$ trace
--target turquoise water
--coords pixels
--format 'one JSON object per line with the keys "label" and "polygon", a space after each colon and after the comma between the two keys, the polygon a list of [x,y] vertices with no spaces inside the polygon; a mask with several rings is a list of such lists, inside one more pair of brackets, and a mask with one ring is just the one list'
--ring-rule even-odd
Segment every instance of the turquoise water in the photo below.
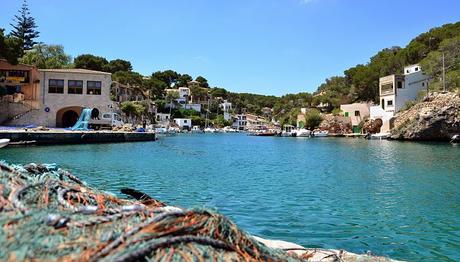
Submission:
{"label": "turquoise water", "polygon": [[182,135],[164,138],[156,142],[140,143],[84,145],[14,148],[0,149],[0,158],[15,163],[41,162],[56,163],[71,170],[92,185],[105,190],[116,192],[122,187],[134,187],[170,204],[185,207],[203,207],[214,208],[231,218],[246,231],[259,236],[296,242],[309,247],[336,248],[362,253],[370,250],[375,254],[412,261],[460,261],[460,148],[447,144],[409,143],[340,138],[310,139],[294,138],[254,137],[238,134],[214,135]]}

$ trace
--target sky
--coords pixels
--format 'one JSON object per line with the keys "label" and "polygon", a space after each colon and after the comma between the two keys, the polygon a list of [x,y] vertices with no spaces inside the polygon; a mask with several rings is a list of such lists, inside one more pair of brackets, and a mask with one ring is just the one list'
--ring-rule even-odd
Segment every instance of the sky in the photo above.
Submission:
{"label": "sky", "polygon": [[[279,96],[287,93],[312,92],[328,77],[342,74],[347,68],[368,62],[370,57],[383,48],[407,45],[411,39],[433,27],[460,21],[460,1],[456,0],[162,0],[77,0],[28,0],[31,13],[35,18],[40,32],[39,41],[49,44],[61,44],[72,57],[87,53],[102,56],[110,60],[119,58],[129,60],[135,71],[147,76],[156,71],[171,69],[181,73],[187,73],[193,76],[204,76],[212,86],[222,87],[234,92],[246,92]],[[0,0],[0,26],[9,33],[11,20],[22,4],[22,0]]]}

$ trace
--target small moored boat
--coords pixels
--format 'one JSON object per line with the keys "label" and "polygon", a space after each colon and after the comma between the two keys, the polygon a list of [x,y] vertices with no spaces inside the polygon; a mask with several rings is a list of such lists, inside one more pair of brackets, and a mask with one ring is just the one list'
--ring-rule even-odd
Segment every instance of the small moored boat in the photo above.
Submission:
{"label": "small moored boat", "polygon": [[200,128],[200,127],[195,125],[195,126],[192,127],[191,132],[194,133],[202,133],[205,132],[201,129]]}
{"label": "small moored boat", "polygon": [[10,143],[10,139],[0,139],[0,148],[2,148],[6,146]]}
{"label": "small moored boat", "polygon": [[450,143],[455,144],[460,144],[460,135],[458,134],[454,135],[451,137],[451,139]]}
{"label": "small moored boat", "polygon": [[294,126],[290,125],[286,125],[285,124],[284,129],[281,134],[282,137],[294,137],[296,136],[296,132]]}
{"label": "small moored boat", "polygon": [[369,139],[374,140],[382,140],[390,138],[391,134],[389,133],[379,133],[375,134],[371,134],[369,137],[368,135]]}
{"label": "small moored boat", "polygon": [[307,129],[301,128],[300,130],[299,128],[296,132],[296,136],[299,137],[310,137],[312,132],[311,131]]}
{"label": "small moored boat", "polygon": [[328,135],[328,131],[322,130],[317,130],[319,131],[314,131],[313,134],[314,137],[327,137]]}

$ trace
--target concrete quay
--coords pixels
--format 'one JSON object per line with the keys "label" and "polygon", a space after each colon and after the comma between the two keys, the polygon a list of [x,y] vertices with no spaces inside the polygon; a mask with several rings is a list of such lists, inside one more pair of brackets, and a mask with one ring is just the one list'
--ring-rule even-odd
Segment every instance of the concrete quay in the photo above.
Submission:
{"label": "concrete quay", "polygon": [[45,145],[68,144],[77,144],[100,143],[109,143],[132,142],[155,141],[156,137],[154,132],[132,132],[98,131],[70,131],[50,130],[46,131],[12,130],[0,130],[0,138],[5,138],[10,139],[10,144],[28,144]]}

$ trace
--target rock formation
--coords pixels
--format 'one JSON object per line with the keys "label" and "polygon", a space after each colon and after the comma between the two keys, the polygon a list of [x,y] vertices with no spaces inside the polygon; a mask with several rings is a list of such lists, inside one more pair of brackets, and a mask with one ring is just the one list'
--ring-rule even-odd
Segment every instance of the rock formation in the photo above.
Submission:
{"label": "rock formation", "polygon": [[460,134],[460,95],[452,92],[432,92],[421,102],[416,104],[407,110],[399,112],[395,117],[393,129],[391,131],[393,139],[412,140],[449,140],[455,134]]}

